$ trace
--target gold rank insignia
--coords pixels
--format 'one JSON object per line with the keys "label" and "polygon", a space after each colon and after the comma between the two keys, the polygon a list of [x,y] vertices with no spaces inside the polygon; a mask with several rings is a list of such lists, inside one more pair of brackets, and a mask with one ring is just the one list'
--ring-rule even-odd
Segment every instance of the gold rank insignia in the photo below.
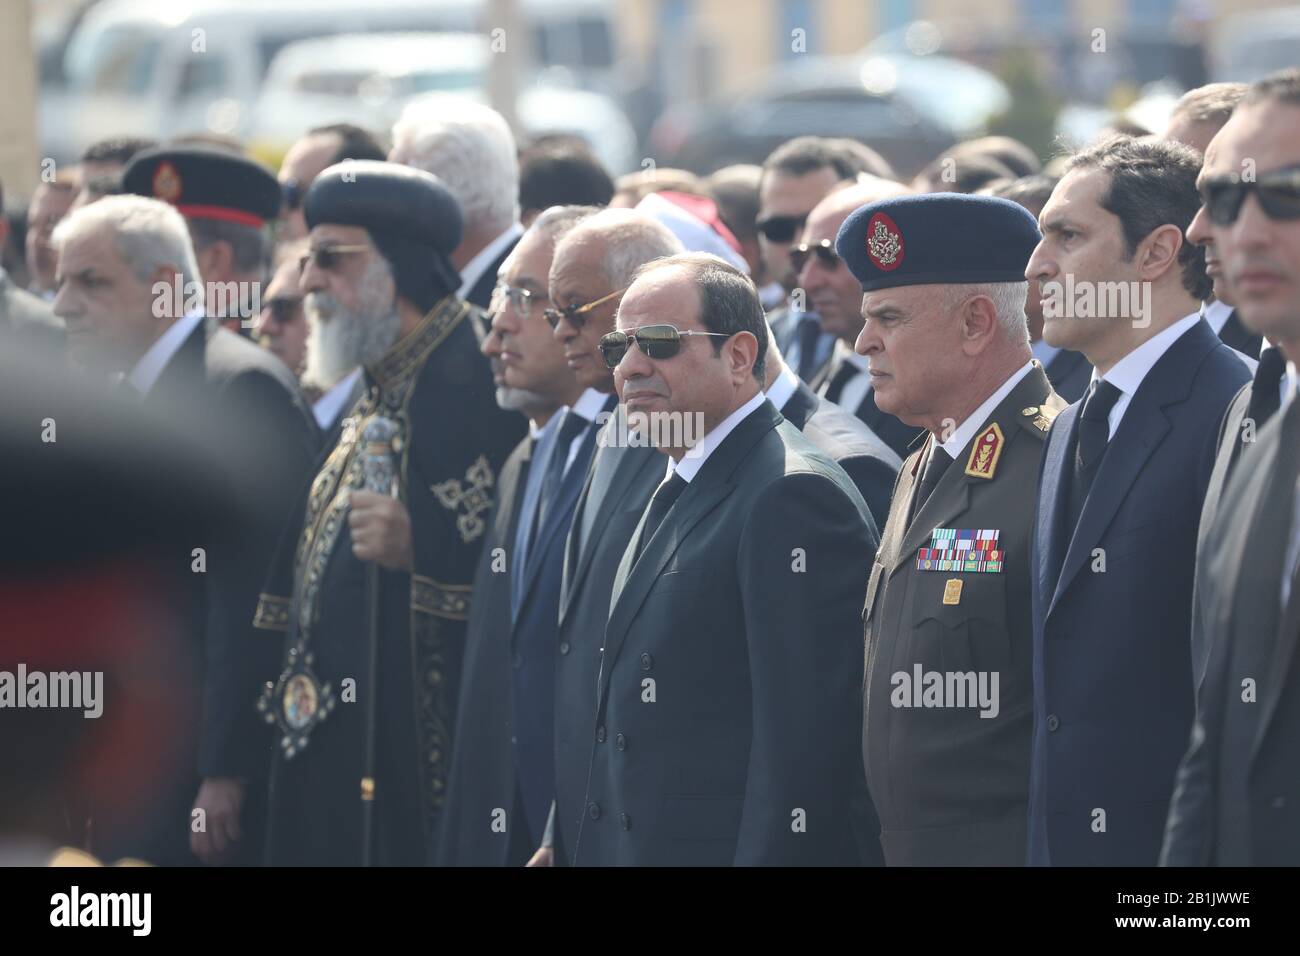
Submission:
{"label": "gold rank insignia", "polygon": [[1049,407],[1031,406],[1021,410],[1024,417],[1033,418],[1032,425],[1043,432],[1047,432],[1059,411]]}
{"label": "gold rank insignia", "polygon": [[985,479],[992,479],[1005,442],[1004,435],[998,424],[993,422],[975,438],[965,471],[965,475]]}
{"label": "gold rank insignia", "polygon": [[963,583],[962,579],[948,579],[945,583],[942,602],[945,605],[959,605],[961,597]]}

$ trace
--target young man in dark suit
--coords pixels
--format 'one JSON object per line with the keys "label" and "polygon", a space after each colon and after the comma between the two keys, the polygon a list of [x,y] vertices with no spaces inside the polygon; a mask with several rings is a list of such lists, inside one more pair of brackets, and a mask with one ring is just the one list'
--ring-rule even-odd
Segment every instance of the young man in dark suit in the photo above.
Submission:
{"label": "young man in dark suit", "polygon": [[1191,722],[1193,693],[1190,644],[1191,594],[1198,518],[1214,461],[1216,431],[1231,398],[1250,375],[1238,355],[1220,342],[1198,312],[1209,289],[1202,252],[1183,237],[1200,203],[1194,185],[1201,157],[1179,144],[1118,137],[1076,154],[1039,218],[1043,237],[1025,272],[1043,286],[1046,341],[1083,352],[1096,370],[1089,394],[1056,417],[1040,473],[1033,545],[1034,715],[1028,859],[1032,865],[1153,865],[1157,858],[1175,770]]}
{"label": "young man in dark suit", "polygon": [[[1208,663],[1198,690],[1196,720],[1179,771],[1164,838],[1161,862],[1167,865],[1296,865],[1300,860],[1300,828],[1294,796],[1300,783],[1294,749],[1300,730],[1300,655],[1295,654],[1300,628],[1300,590],[1295,571],[1300,514],[1295,495],[1300,466],[1300,379],[1292,360],[1279,397],[1276,382],[1255,384],[1260,399],[1280,399],[1281,407],[1242,449],[1198,558],[1196,606]],[[1208,149],[1198,185],[1205,203],[1188,233],[1208,233],[1220,258],[1223,275],[1247,327],[1275,342],[1289,356],[1300,354],[1300,183],[1300,70],[1291,69],[1258,80]],[[1252,182],[1243,182],[1238,172],[1249,159],[1258,173]]]}
{"label": "young man in dark suit", "polygon": [[767,329],[756,291],[745,275],[707,255],[686,254],[657,261],[641,271],[620,306],[617,329],[600,343],[631,422],[659,438],[667,469],[618,565],[599,672],[585,811],[572,851],[576,865],[674,865],[845,864],[858,860],[848,813],[861,768],[856,758],[861,650],[857,632],[866,556],[877,545],[865,504],[845,473],[783,420],[761,392]]}

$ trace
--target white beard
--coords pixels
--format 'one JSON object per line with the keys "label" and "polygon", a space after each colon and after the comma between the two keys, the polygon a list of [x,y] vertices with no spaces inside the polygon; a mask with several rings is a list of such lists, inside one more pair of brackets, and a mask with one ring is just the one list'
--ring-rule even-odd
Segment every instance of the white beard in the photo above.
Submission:
{"label": "white beard", "polygon": [[353,310],[345,309],[332,294],[320,292],[309,293],[303,301],[309,328],[303,382],[326,391],[356,367],[377,361],[396,343],[400,329],[400,319],[395,302],[390,300],[392,287],[391,271],[385,261],[375,258],[363,276],[358,291],[358,306]]}

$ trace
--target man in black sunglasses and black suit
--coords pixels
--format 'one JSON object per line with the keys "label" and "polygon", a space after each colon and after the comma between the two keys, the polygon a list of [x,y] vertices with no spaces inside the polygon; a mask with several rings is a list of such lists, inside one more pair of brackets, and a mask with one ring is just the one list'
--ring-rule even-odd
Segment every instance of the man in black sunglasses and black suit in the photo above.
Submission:
{"label": "man in black sunglasses and black suit", "polygon": [[617,566],[597,685],[596,726],[591,737],[586,807],[571,849],[576,865],[804,865],[857,863],[849,810],[862,771],[856,753],[861,657],[858,621],[866,564],[878,541],[866,505],[845,473],[782,418],[761,391],[768,332],[756,291],[745,275],[709,255],[685,254],[658,261],[641,270],[618,310],[618,331],[601,341],[629,418],[651,432],[681,429],[663,445],[661,481]]}

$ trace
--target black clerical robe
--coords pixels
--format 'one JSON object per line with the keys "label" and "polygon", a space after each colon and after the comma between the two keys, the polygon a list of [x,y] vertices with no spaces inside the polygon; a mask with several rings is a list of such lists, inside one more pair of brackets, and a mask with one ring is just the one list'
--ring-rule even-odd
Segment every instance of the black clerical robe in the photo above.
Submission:
{"label": "black clerical robe", "polygon": [[367,390],[353,407],[333,449],[327,453],[285,537],[255,617],[255,626],[285,635],[284,665],[259,705],[276,734],[271,780],[268,861],[278,865],[355,865],[362,862],[362,800],[370,658],[366,564],[354,557],[347,522],[349,492],[363,486],[364,430],[376,415],[397,424],[398,495],[411,515],[414,571],[380,571],[380,626],[375,683],[373,861],[378,864],[419,864],[428,860],[444,793],[473,575],[494,496],[497,472],[525,429],[522,416],[498,409],[487,363],[478,350],[471,305],[448,296],[378,362],[366,368]]}

